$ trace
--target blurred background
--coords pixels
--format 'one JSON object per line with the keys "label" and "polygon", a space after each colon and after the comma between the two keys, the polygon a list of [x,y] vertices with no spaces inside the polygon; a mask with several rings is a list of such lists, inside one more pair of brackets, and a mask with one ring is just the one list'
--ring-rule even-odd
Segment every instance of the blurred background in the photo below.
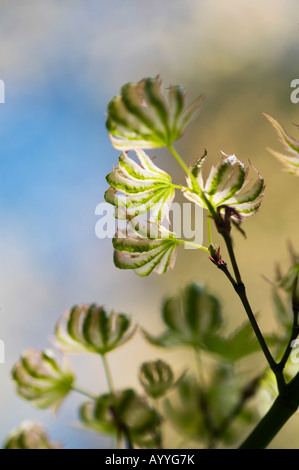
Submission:
{"label": "blurred background", "polygon": [[[111,240],[100,240],[95,236],[96,206],[102,201],[106,185],[105,176],[117,162],[118,152],[112,148],[105,129],[106,105],[124,83],[160,74],[166,84],[180,84],[187,88],[190,101],[203,92],[207,95],[201,112],[175,146],[190,164],[207,148],[214,160],[223,152],[236,154],[243,161],[250,161],[266,179],[266,192],[260,212],[244,224],[247,240],[236,232],[235,240],[241,268],[255,312],[259,312],[260,325],[264,332],[276,331],[277,326],[273,317],[270,288],[261,276],[273,279],[275,262],[288,267],[287,239],[291,239],[299,251],[298,180],[282,171],[281,165],[265,148],[270,147],[281,150],[277,137],[262,113],[266,112],[277,118],[291,134],[298,137],[299,105],[290,101],[290,82],[298,76],[299,8],[296,0],[227,0],[223,2],[215,0],[125,0],[70,0],[28,1],[0,0],[0,78],[6,83],[5,104],[0,104],[0,135],[1,139],[0,196],[1,225],[0,232],[0,337],[6,345],[6,364],[0,364],[1,395],[0,406],[0,441],[24,419],[34,419],[46,425],[52,438],[71,448],[109,447],[110,440],[79,429],[76,406],[83,401],[80,396],[69,397],[56,418],[48,411],[38,411],[16,396],[9,371],[23,349],[29,347],[42,348],[49,346],[55,323],[62,313],[76,303],[96,302],[129,314],[146,329],[158,333],[162,326],[159,314],[161,302],[166,296],[177,292],[190,281],[204,282],[223,299],[228,331],[240,325],[246,319],[236,297],[203,252],[181,250],[174,270],[163,276],[153,274],[148,278],[140,278],[132,272],[117,270],[114,266]],[[138,334],[132,343],[111,355],[110,361],[117,388],[136,384],[136,371],[142,360],[160,357],[160,351],[150,348]],[[105,378],[100,360],[82,356],[72,361],[79,374],[78,384],[97,393],[106,391]],[[298,448],[298,413],[271,444],[271,448]],[[167,151],[158,151],[158,165],[171,172],[179,183],[184,176]],[[184,353],[163,355],[179,365],[184,364]]]}

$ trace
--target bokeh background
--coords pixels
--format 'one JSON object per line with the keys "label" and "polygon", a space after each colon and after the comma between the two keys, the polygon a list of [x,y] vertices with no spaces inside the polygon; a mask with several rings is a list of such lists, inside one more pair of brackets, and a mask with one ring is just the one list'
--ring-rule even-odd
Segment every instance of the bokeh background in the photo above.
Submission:
{"label": "bokeh background", "polygon": [[[217,291],[224,303],[228,329],[240,325],[245,318],[238,302],[219,272],[215,270],[202,252],[180,251],[175,269],[164,276],[153,275],[143,279],[130,272],[117,270],[113,265],[111,240],[100,240],[95,236],[96,206],[102,201],[106,187],[105,176],[117,161],[118,152],[111,147],[105,128],[106,105],[123,83],[161,74],[165,84],[180,84],[187,88],[190,101],[204,91],[206,98],[200,114],[177,143],[177,148],[190,164],[207,148],[212,158],[218,158],[220,151],[234,153],[244,161],[250,160],[265,178],[267,187],[261,211],[246,223],[247,240],[237,233],[235,237],[240,264],[254,309],[260,313],[260,323],[263,331],[275,331],[269,285],[263,280],[262,275],[272,279],[275,261],[288,266],[287,240],[291,238],[299,251],[298,180],[283,172],[280,164],[267,152],[266,147],[281,149],[273,130],[261,113],[266,112],[279,119],[290,133],[299,134],[291,123],[299,123],[299,106],[290,102],[290,82],[298,76],[299,8],[296,0],[163,0],[108,0],[50,0],[43,2],[36,0],[0,0],[0,77],[6,85],[6,103],[0,105],[1,166],[0,171],[0,286],[0,337],[6,345],[6,364],[0,364],[0,441],[24,419],[38,420],[47,426],[52,437],[70,448],[108,447],[111,441],[79,429],[76,406],[83,401],[79,395],[69,398],[58,415],[54,418],[49,411],[38,411],[15,395],[9,371],[22,350],[28,347],[42,348],[48,346],[55,322],[61,314],[75,303],[96,302],[128,313],[145,328],[158,332],[161,327],[159,312],[161,302],[166,295],[175,293],[190,281],[196,280],[207,283],[212,291]],[[136,370],[143,359],[159,357],[160,351],[149,348],[137,334],[133,343],[111,355],[111,366],[117,387],[136,384]],[[79,357],[72,362],[79,372],[79,384],[96,392],[107,390],[101,363],[97,358]],[[298,448],[298,414],[272,443],[271,448]],[[178,181],[184,177],[167,152],[159,151],[159,165],[173,173]],[[168,355],[179,364],[184,362],[184,354]]]}

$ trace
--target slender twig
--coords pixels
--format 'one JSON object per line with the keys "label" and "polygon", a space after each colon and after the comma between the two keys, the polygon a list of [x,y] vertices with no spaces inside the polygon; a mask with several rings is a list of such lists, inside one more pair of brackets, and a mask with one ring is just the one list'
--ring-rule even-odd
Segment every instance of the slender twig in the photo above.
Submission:
{"label": "slender twig", "polygon": [[204,424],[207,431],[208,437],[208,448],[210,449],[214,448],[215,444],[215,436],[216,430],[213,418],[210,411],[210,406],[207,399],[205,382],[203,374],[203,369],[201,361],[200,353],[198,349],[194,347],[194,355],[197,374],[198,379],[199,393],[199,407],[201,411],[203,419]]}
{"label": "slender twig", "polygon": [[199,399],[199,405],[202,415],[204,424],[208,434],[208,448],[212,450],[215,446],[215,428],[213,420],[210,411],[210,407],[207,398],[205,394],[202,390],[200,390]]}
{"label": "slender twig", "polygon": [[208,215],[207,222],[208,232],[208,236],[209,244],[212,245],[213,245],[213,242],[211,228],[211,217],[212,216]]}
{"label": "slender twig", "polygon": [[220,264],[218,267],[227,277],[235,289],[236,284],[237,284],[235,280],[231,274],[228,268],[226,263],[222,263],[224,264]]}
{"label": "slender twig", "polygon": [[91,399],[96,400],[97,398],[98,397],[94,395],[87,391],[76,386],[74,386],[73,388],[72,386],[72,391],[79,393],[82,395],[83,395]]}
{"label": "slender twig", "polygon": [[277,365],[268,347],[255,318],[247,297],[245,288],[244,284],[238,284],[234,287],[243,305],[253,329],[262,349],[265,356],[271,368],[276,375],[277,372]]}
{"label": "slender twig", "polygon": [[228,253],[233,255],[234,264],[236,268],[235,275],[238,276],[239,282],[236,281],[231,274],[226,264],[227,263],[219,264],[219,268],[227,277],[233,286],[241,301],[243,305],[253,329],[262,349],[267,360],[272,370],[276,373],[277,365],[269,350],[267,345],[257,323],[252,310],[246,294],[245,286],[242,281],[241,277],[234,254],[233,248],[230,242]]}
{"label": "slender twig", "polygon": [[162,425],[162,415],[160,411],[160,399],[158,398],[153,398],[152,403],[153,408],[156,412],[159,418],[161,418],[161,419],[155,430],[155,435],[157,439],[157,448],[159,449],[163,449],[163,444]]}
{"label": "slender twig", "polygon": [[130,449],[134,449],[134,447],[131,439],[129,430],[126,424],[119,420],[116,410],[114,406],[110,406],[110,411],[116,425],[119,435],[123,434],[125,438],[126,444],[127,449],[132,450]]}
{"label": "slender twig", "polygon": [[109,390],[111,394],[114,394],[115,392],[112,376],[110,369],[109,364],[107,360],[106,355],[102,354],[102,359],[104,367],[108,385]]}
{"label": "slender twig", "polygon": [[187,174],[190,178],[192,182],[195,180],[194,176],[193,176],[191,171],[188,167],[184,161],[180,156],[176,150],[172,145],[169,145],[169,149],[179,164]]}
{"label": "slender twig", "polygon": [[[133,445],[128,427],[128,426],[119,419],[116,408],[113,404],[110,407],[110,411],[116,426],[118,433],[118,443],[123,433],[126,444],[127,449],[134,449]],[[115,390],[114,386],[111,372],[107,358],[105,354],[103,354],[102,359],[104,367],[108,385],[109,390],[114,402],[115,394]]]}
{"label": "slender twig", "polygon": [[236,259],[233,247],[232,238],[231,240],[231,235],[225,231],[220,232],[223,237],[225,241],[228,252],[232,265],[236,280],[236,284],[243,284],[241,276]]}
{"label": "slender twig", "polygon": [[176,241],[177,243],[191,246],[195,248],[203,250],[209,253],[209,249],[208,248],[198,244],[186,240],[176,239]]}

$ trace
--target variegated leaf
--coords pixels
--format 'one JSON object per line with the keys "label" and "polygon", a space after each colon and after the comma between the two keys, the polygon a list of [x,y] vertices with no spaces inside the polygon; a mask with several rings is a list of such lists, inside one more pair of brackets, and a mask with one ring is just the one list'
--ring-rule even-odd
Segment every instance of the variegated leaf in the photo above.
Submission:
{"label": "variegated leaf", "polygon": [[44,428],[40,425],[36,423],[29,421],[23,421],[17,429],[13,430],[8,436],[4,444],[4,449],[61,449],[61,445],[50,441]]}
{"label": "variegated leaf", "polygon": [[178,242],[174,233],[170,232],[162,226],[147,225],[146,229],[132,228],[127,232],[119,230],[116,234],[113,240],[113,245],[115,249],[114,256],[114,262],[116,266],[121,269],[133,269],[139,276],[147,276],[153,271],[159,274],[165,273],[174,266],[177,252]]}
{"label": "variegated leaf", "polygon": [[285,292],[294,299],[299,297],[299,281],[298,283],[299,275],[299,253],[296,252],[294,247],[290,241],[288,244],[289,255],[290,253],[291,265],[284,274],[278,264],[276,267],[276,278],[274,286],[274,290],[280,289]]}
{"label": "variegated leaf", "polygon": [[249,216],[255,213],[260,207],[265,186],[264,180],[258,172],[252,167],[250,168],[258,174],[256,181],[252,184],[249,175],[249,168],[246,169],[243,163],[234,155],[225,155],[217,165],[212,167],[205,183],[203,177],[203,164],[206,157],[206,153],[195,165],[191,170],[202,192],[200,194],[188,177],[187,181],[189,189],[184,188],[182,191],[186,198],[199,205],[204,208],[208,209],[207,200],[215,210],[222,206],[230,206],[243,216]]}
{"label": "variegated leaf", "polygon": [[126,389],[114,394],[108,394],[100,396],[96,401],[85,403],[80,410],[80,418],[84,426],[96,432],[112,435],[119,435],[119,437],[125,437],[123,430],[126,429],[132,442],[142,447],[154,447],[158,445],[159,441],[159,436],[156,430],[160,423],[160,419],[158,413],[148,405],[149,404],[132,389]]}
{"label": "variegated leaf", "polygon": [[137,329],[132,327],[131,321],[126,315],[113,312],[108,313],[103,306],[92,305],[87,305],[75,306],[69,311],[61,317],[56,326],[55,334],[61,348],[66,351],[72,353],[89,352],[103,355],[110,351],[115,349],[129,340]]}
{"label": "variegated leaf", "polygon": [[178,139],[182,134],[185,128],[198,111],[202,98],[201,96],[193,103],[189,106],[185,108],[186,95],[184,89],[179,86],[172,86],[167,89],[167,98],[162,93],[162,79],[158,76],[154,78],[146,78],[136,83],[128,83],[121,88],[120,95],[113,98],[108,105],[108,115],[106,126],[113,146],[118,149],[123,150],[169,146],[174,141]]}
{"label": "variegated leaf", "polygon": [[217,332],[222,324],[221,307],[218,299],[207,291],[206,287],[195,284],[191,284],[184,289],[180,294],[165,300],[162,309],[162,318],[167,328],[161,335],[157,337],[143,331],[144,336],[152,344],[166,348],[180,345],[189,346],[196,348],[202,348],[208,336],[215,336]]}
{"label": "variegated leaf", "polygon": [[[185,288],[179,296],[169,298],[165,300],[162,310],[162,318],[167,328],[158,336],[153,335],[144,330],[141,330],[146,340],[152,345],[164,348],[172,348],[180,346],[189,347],[198,350],[204,350],[212,355],[217,355],[223,359],[234,362],[239,360],[247,356],[260,351],[260,346],[254,335],[254,333],[250,323],[246,323],[236,330],[228,337],[223,336],[223,329],[224,325],[221,313],[221,305],[218,299],[207,291],[205,287],[200,285],[192,284]],[[278,341],[276,335],[269,335],[264,338],[270,346],[278,345]]]}
{"label": "variegated leaf", "polygon": [[277,120],[275,120],[271,115],[264,114],[265,116],[270,122],[274,128],[280,140],[285,148],[291,155],[286,155],[278,152],[271,149],[268,149],[275,157],[283,163],[287,171],[290,173],[299,176],[299,141],[295,139],[287,133]]}
{"label": "variegated leaf", "polygon": [[[174,394],[164,402],[164,408],[167,420],[175,426],[181,434],[188,436],[189,441],[198,441],[200,445],[204,441],[209,439],[211,431],[209,426],[211,422],[215,429],[220,429],[227,420],[227,416],[231,417],[227,410],[235,410],[236,404],[240,402],[240,397],[253,395],[255,391],[254,382],[247,390],[246,386],[248,382],[248,375],[237,373],[234,369],[234,364],[222,361],[220,365],[216,364],[208,370],[208,383],[205,387],[192,376],[187,376],[181,381]],[[230,447],[240,439],[240,433],[246,432],[248,425],[253,424],[258,418],[258,414],[255,408],[247,409],[244,405],[233,415],[234,419],[229,421],[229,426],[223,428],[220,437],[220,441],[227,443]],[[206,417],[208,414],[210,421],[208,427]]]}
{"label": "variegated leaf", "polygon": [[38,408],[43,408],[52,407],[56,411],[62,401],[72,388],[74,381],[74,376],[70,368],[69,363],[65,357],[61,365],[60,365],[57,358],[51,350],[40,351],[32,349],[24,351],[19,361],[15,365],[12,371],[12,376],[16,386],[17,393],[25,399],[30,401]]}
{"label": "variegated leaf", "polygon": [[175,189],[170,176],[165,172],[157,167],[144,151],[137,149],[136,154],[139,160],[140,165],[123,153],[119,158],[119,163],[106,178],[110,187],[105,194],[105,200],[110,203],[116,206],[115,217],[122,219],[130,219],[150,211],[150,221],[159,223],[163,220],[165,216],[168,217],[169,209],[172,203],[175,193]]}
{"label": "variegated leaf", "polygon": [[174,386],[174,375],[171,368],[168,364],[161,360],[146,362],[141,365],[139,373],[139,380],[145,391],[147,395],[153,398],[159,398],[164,395],[170,389]]}

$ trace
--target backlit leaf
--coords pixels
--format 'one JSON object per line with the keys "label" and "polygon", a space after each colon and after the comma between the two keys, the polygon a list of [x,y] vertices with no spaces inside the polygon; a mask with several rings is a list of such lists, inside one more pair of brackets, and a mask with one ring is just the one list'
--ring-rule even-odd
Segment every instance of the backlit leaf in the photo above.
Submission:
{"label": "backlit leaf", "polygon": [[110,186],[105,195],[105,200],[110,203],[116,206],[115,217],[122,219],[132,218],[150,211],[150,216],[149,221],[160,223],[168,213],[175,194],[175,190],[170,176],[165,172],[157,167],[149,157],[141,149],[136,151],[140,164],[138,164],[124,153],[119,158],[119,163],[106,178]]}
{"label": "backlit leaf", "polygon": [[167,230],[161,226],[156,226],[148,225],[145,229],[141,228],[131,228],[128,233],[119,230],[116,234],[113,240],[113,245],[115,249],[114,256],[114,262],[116,266],[121,269],[133,269],[139,276],[147,276],[153,271],[159,274],[165,273],[174,266],[177,252],[178,243],[175,234]]}
{"label": "backlit leaf", "polygon": [[191,170],[202,193],[199,192],[189,177],[187,178],[187,182],[189,189],[182,189],[184,196],[188,199],[204,208],[208,209],[206,199],[215,210],[224,206],[228,206],[234,209],[244,217],[254,214],[260,207],[265,187],[264,180],[258,172],[251,166],[251,170],[257,174],[257,179],[252,184],[249,175],[250,168],[246,169],[243,163],[234,155],[225,155],[217,165],[212,168],[204,184],[203,169],[207,154],[205,153],[198,161]]}
{"label": "backlit leaf", "polygon": [[113,146],[118,149],[122,150],[154,148],[168,146],[180,137],[187,125],[193,119],[199,108],[203,97],[200,97],[190,105],[187,108],[185,104],[186,96],[184,89],[179,86],[171,86],[167,89],[165,97],[162,91],[162,79],[158,76],[154,78],[146,78],[136,83],[128,83],[121,88],[120,95],[116,96],[109,102],[107,111],[108,115],[106,126]]}
{"label": "backlit leaf", "polygon": [[81,420],[85,426],[97,432],[112,435],[120,435],[125,438],[124,428],[129,435],[131,440],[139,446],[144,447],[153,447],[157,446],[159,437],[157,431],[157,427],[161,421],[156,411],[149,406],[145,399],[136,394],[135,390],[127,389],[115,394],[108,394],[100,396],[96,401],[88,402],[83,405],[80,410],[80,416]]}
{"label": "backlit leaf", "polygon": [[284,147],[289,153],[289,155],[280,153],[271,149],[268,150],[279,160],[283,163],[287,171],[290,173],[299,176],[299,141],[295,139],[286,132],[279,122],[269,115],[264,114],[274,128],[280,140]]}
{"label": "backlit leaf", "polygon": [[130,318],[124,314],[109,312],[102,306],[92,305],[88,305],[74,306],[71,310],[61,317],[56,326],[56,338],[60,347],[64,350],[71,353],[82,352],[90,352],[103,355],[117,348],[129,340],[137,328],[133,328]]}

